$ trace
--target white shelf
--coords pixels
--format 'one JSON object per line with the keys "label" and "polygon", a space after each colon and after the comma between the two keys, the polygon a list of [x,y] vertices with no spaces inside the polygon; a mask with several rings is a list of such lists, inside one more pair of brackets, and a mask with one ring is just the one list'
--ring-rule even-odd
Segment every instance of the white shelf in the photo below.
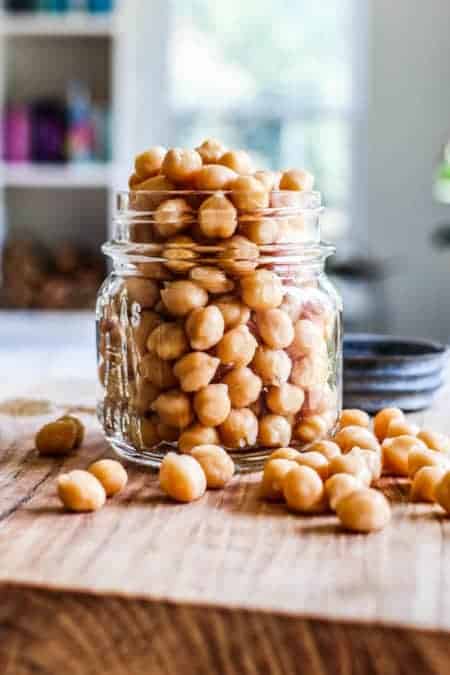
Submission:
{"label": "white shelf", "polygon": [[110,188],[113,183],[113,168],[111,164],[94,163],[88,164],[63,164],[59,165],[33,164],[21,164],[3,164],[0,168],[0,183],[6,187],[51,188]]}
{"label": "white shelf", "polygon": [[3,11],[0,15],[0,33],[7,36],[24,37],[28,36],[43,37],[78,37],[104,37],[113,36],[117,33],[119,24],[116,20],[114,15],[107,14],[101,15],[79,12],[74,12],[60,15],[47,13],[26,13],[14,15]]}

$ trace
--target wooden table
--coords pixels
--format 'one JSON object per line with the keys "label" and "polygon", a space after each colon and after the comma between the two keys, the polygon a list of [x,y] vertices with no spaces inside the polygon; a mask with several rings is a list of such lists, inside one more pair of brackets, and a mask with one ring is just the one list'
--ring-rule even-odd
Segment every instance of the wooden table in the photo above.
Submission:
{"label": "wooden table", "polygon": [[[175,675],[216,673],[245,675],[346,674],[448,673],[450,669],[450,580],[446,579],[450,556],[450,522],[437,507],[407,503],[408,484],[385,481],[384,489],[393,502],[393,523],[381,533],[367,536],[344,533],[333,516],[303,517],[287,513],[284,507],[259,501],[256,489],[257,476],[236,477],[226,491],[210,492],[197,503],[176,506],[161,494],[154,474],[130,466],[128,488],[97,514],[80,515],[63,512],[55,494],[55,478],[61,471],[83,467],[108,451],[90,408],[94,403],[94,384],[89,378],[91,353],[78,345],[78,362],[73,363],[73,349],[46,350],[47,362],[43,372],[40,354],[37,375],[22,366],[37,353],[21,346],[21,363],[7,351],[0,352],[0,545],[0,675],[101,675]],[[39,459],[33,447],[33,434],[43,422],[79,405],[89,433],[82,451],[66,460]],[[416,417],[425,424],[450,432],[450,387],[445,387],[431,411]],[[36,398],[50,398],[52,409],[46,414],[23,415],[37,412]],[[11,392],[27,397],[24,405],[4,405]]]}

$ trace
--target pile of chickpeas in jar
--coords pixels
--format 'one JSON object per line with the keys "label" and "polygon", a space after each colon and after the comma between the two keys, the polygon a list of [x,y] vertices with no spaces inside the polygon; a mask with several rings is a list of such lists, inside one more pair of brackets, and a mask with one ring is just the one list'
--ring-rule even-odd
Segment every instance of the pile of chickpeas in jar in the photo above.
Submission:
{"label": "pile of chickpeas in jar", "polygon": [[153,148],[136,157],[129,192],[119,194],[114,238],[103,247],[115,266],[100,290],[97,306],[99,393],[98,411],[108,439],[119,454],[142,463],[158,465],[169,449],[188,454],[196,445],[219,444],[231,453],[238,469],[259,468],[263,460],[277,447],[298,446],[326,437],[335,426],[340,411],[341,387],[341,301],[324,273],[324,263],[333,248],[320,242],[320,194],[313,191],[314,177],[305,170],[272,171],[256,170],[247,152],[229,150],[216,140],[205,140],[196,150]]}

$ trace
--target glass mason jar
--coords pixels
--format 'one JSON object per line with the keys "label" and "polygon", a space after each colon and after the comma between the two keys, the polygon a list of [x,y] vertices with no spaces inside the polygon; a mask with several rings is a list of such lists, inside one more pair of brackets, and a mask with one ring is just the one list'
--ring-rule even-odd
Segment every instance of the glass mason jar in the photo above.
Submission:
{"label": "glass mason jar", "polygon": [[257,208],[250,195],[177,191],[119,193],[112,239],[102,249],[112,259],[113,269],[99,291],[97,306],[97,338],[99,383],[98,414],[109,442],[120,456],[143,464],[157,467],[168,450],[187,452],[195,445],[217,443],[229,450],[239,470],[260,469],[265,458],[277,447],[300,447],[332,433],[341,409],[342,369],[341,300],[323,271],[326,258],[335,251],[332,246],[320,242],[321,194],[283,191],[273,192],[269,208]]}

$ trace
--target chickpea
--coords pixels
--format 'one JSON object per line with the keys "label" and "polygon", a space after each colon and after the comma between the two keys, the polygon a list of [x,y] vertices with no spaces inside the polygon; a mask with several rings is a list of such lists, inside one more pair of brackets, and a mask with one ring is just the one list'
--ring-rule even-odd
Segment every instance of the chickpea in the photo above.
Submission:
{"label": "chickpea", "polygon": [[230,371],[223,379],[223,383],[227,385],[231,404],[235,408],[242,408],[247,407],[258,399],[262,389],[262,382],[260,378],[254,374],[252,370],[245,366],[240,366]]}
{"label": "chickpea", "polygon": [[182,280],[169,283],[165,289],[161,290],[161,297],[164,304],[170,314],[177,316],[185,316],[194,309],[205,306],[208,300],[208,294],[204,289],[191,281]]}
{"label": "chickpea", "polygon": [[47,456],[54,456],[66,454],[76,448],[78,432],[78,425],[71,419],[60,419],[47,424],[42,427],[36,435],[35,440],[35,445],[40,455]]}
{"label": "chickpea", "polygon": [[175,376],[179,379],[181,389],[185,392],[194,392],[198,391],[209,384],[214,377],[220,362],[218,358],[213,357],[203,352],[191,352],[182,358],[175,364],[173,372]]}
{"label": "chickpea", "polygon": [[441,433],[425,429],[420,431],[417,435],[418,439],[422,441],[431,449],[439,452],[446,453],[450,453],[450,439],[445,435]]}
{"label": "chickpea", "polygon": [[159,474],[159,481],[161,489],[169,496],[173,499],[180,502],[190,502],[200,498],[204,495],[207,486],[205,473],[197,460],[188,455],[179,455],[173,452],[169,452],[164,458],[161,464]]}
{"label": "chickpea", "polygon": [[313,353],[312,355],[303,358],[294,362],[290,379],[296,385],[304,389],[309,389],[315,386],[325,384],[329,376],[329,364],[327,356]]}
{"label": "chickpea", "polygon": [[216,164],[209,165],[204,165],[196,174],[194,180],[195,189],[206,191],[225,190],[236,180],[237,176],[236,172],[227,167]]}
{"label": "chickpea", "polygon": [[435,501],[448,513],[450,513],[450,471],[446,471],[444,475],[435,487]]}
{"label": "chickpea", "polygon": [[294,428],[294,437],[304,443],[310,443],[321,439],[327,434],[329,426],[326,419],[323,416],[315,415],[301,420]]}
{"label": "chickpea", "polygon": [[381,451],[375,451],[358,447],[354,447],[346,456],[356,456],[362,459],[365,463],[367,467],[370,472],[372,481],[377,480],[381,477],[382,469],[382,460]]}
{"label": "chickpea", "polygon": [[383,529],[389,523],[391,516],[391,509],[389,503],[382,493],[374,489],[366,488],[352,492],[338,501],[336,508],[336,512],[339,519],[344,527],[349,530],[366,533]]}
{"label": "chickpea", "polygon": [[57,478],[57,487],[58,495],[65,507],[72,511],[80,512],[95,511],[101,508],[104,504],[106,500],[106,494],[102,485],[96,477],[87,471],[75,470],[62,474]]}
{"label": "chickpea", "polygon": [[223,249],[221,255],[221,265],[228,273],[240,277],[245,276],[250,273],[255,269],[259,255],[259,251],[258,246],[247,238],[240,235],[235,235],[223,244]]}
{"label": "chickpea", "polygon": [[175,235],[186,229],[193,220],[192,210],[186,200],[181,198],[175,198],[166,200],[159,204],[154,213],[154,229],[159,236],[166,239]]}
{"label": "chickpea", "polygon": [[283,287],[281,279],[274,273],[269,270],[263,269],[259,269],[250,273],[241,279],[241,287],[242,297],[245,303],[251,308],[255,310],[264,310],[278,307],[281,303],[283,298]]}
{"label": "chickpea", "polygon": [[141,359],[138,369],[141,376],[159,389],[167,389],[176,385],[177,384],[177,380],[173,373],[171,364],[168,362],[161,359],[154,353],[150,353]]}
{"label": "chickpea", "polygon": [[294,324],[298,321],[302,312],[303,304],[303,299],[298,295],[292,292],[287,291],[279,308],[288,314]]}
{"label": "chickpea", "polygon": [[183,429],[189,426],[193,420],[193,416],[190,399],[185,393],[178,390],[171,390],[160,394],[151,407],[156,413],[161,421],[169,426],[174,427],[179,429]]}
{"label": "chickpea", "polygon": [[317,441],[314,441],[305,448],[305,450],[310,451],[317,452],[325,456],[329,460],[337,456],[341,455],[341,451],[338,445],[332,441],[328,440],[321,440]]}
{"label": "chickpea", "polygon": [[291,170],[284,171],[281,177],[279,186],[280,190],[305,191],[312,191],[314,184],[314,176],[308,172],[304,170],[291,169]]}
{"label": "chickpea", "polygon": [[219,164],[226,166],[234,171],[238,174],[245,176],[252,174],[254,170],[253,163],[249,155],[245,151],[240,150],[236,151],[231,151],[225,152],[219,160]]}
{"label": "chickpea", "polygon": [[435,466],[448,467],[450,470],[450,463],[446,455],[429,449],[428,447],[413,446],[413,447],[408,454],[408,474],[411,479],[413,479],[416,473],[424,466]]}
{"label": "chickpea", "polygon": [[339,420],[339,425],[340,429],[350,426],[355,426],[367,428],[370,426],[370,416],[364,411],[357,409],[344,409],[341,413]]}
{"label": "chickpea", "polygon": [[372,481],[372,474],[367,465],[366,461],[361,456],[348,454],[349,455],[339,455],[331,459],[329,463],[329,475],[339,474],[343,473],[355,476],[364,484],[369,485]]}
{"label": "chickpea", "polygon": [[217,193],[206,199],[202,204],[198,212],[198,221],[201,232],[205,237],[211,238],[228,239],[234,234],[238,223],[236,209],[227,197],[221,193]]}
{"label": "chickpea", "polygon": [[361,489],[365,487],[363,483],[355,476],[351,474],[341,473],[337,473],[330,477],[325,483],[325,489],[331,510],[336,511],[337,505],[341,499],[353,492]]}
{"label": "chickpea", "polygon": [[234,282],[226,277],[225,273],[221,270],[214,267],[206,266],[201,267],[199,266],[191,269],[189,276],[196,283],[207,291],[213,294],[221,293],[225,293],[232,290],[234,287]]}
{"label": "chickpea", "polygon": [[123,337],[120,322],[115,318],[103,318],[99,320],[98,327],[100,335],[100,339],[99,348],[103,356],[104,356],[107,350],[116,350],[121,348]]}
{"label": "chickpea", "polygon": [[188,351],[189,345],[182,326],[175,323],[162,323],[154,329],[147,340],[147,347],[150,352],[156,353],[159,358],[165,360],[173,360],[179,358]]}
{"label": "chickpea", "polygon": [[381,443],[386,437],[388,426],[393,419],[404,421],[404,413],[398,408],[386,408],[377,413],[374,419],[374,431],[375,435]]}
{"label": "chickpea", "polygon": [[287,458],[281,458],[276,458],[270,459],[265,463],[262,480],[260,486],[260,495],[265,499],[272,501],[279,501],[284,499],[283,488],[284,479],[291,469],[295,468],[296,464]]}
{"label": "chickpea", "polygon": [[[311,231],[310,218],[304,215],[291,216],[293,215],[279,218],[279,241],[283,243],[309,243],[311,236]],[[296,202],[302,202],[297,193],[292,192],[286,193],[281,193],[283,200],[288,202],[285,206],[289,206],[289,201],[294,208],[296,206]],[[298,207],[302,206],[298,203]]]}
{"label": "chickpea", "polygon": [[261,417],[259,421],[259,426],[258,441],[260,445],[269,448],[284,447],[288,446],[291,439],[291,426],[288,420],[284,417],[272,414],[268,414]]}
{"label": "chickpea", "polygon": [[288,347],[291,343],[294,337],[294,330],[292,322],[288,314],[277,308],[273,308],[256,313],[256,322],[259,333],[266,344],[270,347],[276,349],[282,349]]}
{"label": "chickpea", "polygon": [[283,483],[283,491],[284,497],[289,508],[298,512],[311,513],[324,511],[326,507],[326,497],[322,480],[316,471],[308,466],[296,466],[289,471],[284,478]]}
{"label": "chickpea", "polygon": [[160,392],[159,388],[150,382],[142,378],[138,378],[136,385],[136,391],[132,399],[132,406],[138,415],[143,415],[149,412],[151,404],[158,396]]}
{"label": "chickpea", "polygon": [[280,386],[287,381],[291,372],[292,363],[287,353],[282,350],[274,350],[263,346],[259,346],[256,351],[252,364],[252,368],[262,380],[264,385]]}
{"label": "chickpea", "polygon": [[129,178],[128,183],[128,184],[130,191],[134,191],[137,186],[142,180],[136,173],[132,173]]}
{"label": "chickpea", "polygon": [[147,448],[152,448],[158,445],[160,441],[158,430],[158,421],[155,415],[149,418],[145,417],[140,418],[136,430],[136,439],[132,433],[134,442],[139,446],[141,445]]}
{"label": "chickpea", "polygon": [[241,408],[239,409],[232,409],[227,417],[219,428],[220,437],[225,446],[235,449],[240,449],[255,445],[258,432],[258,421],[254,413],[249,408]]}
{"label": "chickpea", "polygon": [[186,321],[185,328],[192,348],[198,350],[207,350],[219,343],[223,337],[225,325],[222,313],[216,306],[211,305],[204,308],[197,308],[192,311]]}
{"label": "chickpea", "polygon": [[264,185],[261,181],[251,176],[238,176],[230,185],[232,192],[232,199],[234,204],[239,210],[246,211],[252,211],[260,209],[266,209],[269,205],[269,194]]}
{"label": "chickpea", "polygon": [[408,423],[406,420],[394,419],[388,424],[386,438],[392,438],[398,436],[406,435],[411,436],[417,436],[420,430],[419,426],[414,424]]}
{"label": "chickpea", "polygon": [[320,477],[324,480],[328,479],[329,473],[329,462],[326,457],[322,454],[314,451],[308,451],[299,454],[299,457],[296,458],[296,463],[302,466],[308,466],[316,471]]}
{"label": "chickpea", "polygon": [[134,186],[134,190],[137,191],[161,192],[162,193],[170,192],[175,190],[175,185],[164,175],[157,175],[147,179]]}
{"label": "chickpea", "polygon": [[135,161],[135,173],[139,179],[143,180],[156,175],[160,172],[164,158],[167,152],[166,148],[160,146],[156,146],[136,156]]}
{"label": "chickpea", "polygon": [[195,261],[198,255],[195,249],[197,244],[192,237],[185,235],[179,234],[168,239],[161,255],[165,258],[164,266],[172,273],[178,275],[186,275],[195,265]]}
{"label": "chickpea", "polygon": [[194,447],[201,445],[219,445],[219,435],[217,431],[214,427],[207,427],[197,423],[182,432],[178,440],[178,446],[180,451],[185,454],[189,454]]}
{"label": "chickpea", "polygon": [[336,411],[337,405],[337,392],[331,389],[331,387],[327,384],[321,384],[321,385],[309,387],[305,392],[305,401],[302,410],[302,415],[306,417],[318,414],[323,414],[331,410]]}
{"label": "chickpea", "polygon": [[95,476],[104,488],[107,497],[113,496],[121,491],[125,486],[127,484],[128,478],[127,472],[120,462],[110,459],[102,459],[91,464],[88,468],[88,472]]}
{"label": "chickpea", "polygon": [[129,303],[136,302],[143,308],[151,308],[155,305],[159,298],[159,289],[158,285],[155,281],[141,277],[130,277],[126,277],[124,284],[127,292]]}
{"label": "chickpea", "polygon": [[273,451],[269,456],[267,461],[270,461],[274,459],[282,459],[294,461],[299,457],[301,453],[297,450],[293,448],[289,447],[279,448]]}
{"label": "chickpea", "polygon": [[215,301],[214,305],[218,308],[222,315],[224,321],[225,329],[229,329],[237,327],[238,325],[245,324],[250,320],[250,310],[235,297],[229,295],[221,297]]}
{"label": "chickpea", "polygon": [[257,345],[257,341],[244,324],[237,327],[226,332],[218,344],[216,348],[217,355],[223,364],[235,366],[245,366],[253,360]]}
{"label": "chickpea", "polygon": [[278,220],[272,217],[265,218],[250,215],[240,217],[240,231],[251,241],[259,245],[269,245],[274,243],[278,240],[280,231]]}
{"label": "chickpea", "polygon": [[226,151],[226,149],[221,142],[215,139],[205,139],[201,144],[196,150],[202,158],[204,164],[217,164]]}
{"label": "chickpea", "polygon": [[335,434],[334,441],[341,449],[344,454],[350,451],[354,447],[358,447],[371,450],[378,451],[380,450],[380,446],[374,435],[366,428],[358,426],[346,426]]}
{"label": "chickpea", "polygon": [[202,425],[214,427],[218,426],[224,422],[228,416],[231,410],[231,403],[228,394],[228,387],[224,384],[210,384],[195,394],[194,401],[194,409]]}
{"label": "chickpea", "polygon": [[[167,267],[167,263],[164,264],[160,262],[152,262],[148,263],[136,263],[136,269],[145,277],[150,279],[161,280],[168,280],[172,279],[172,275],[170,271]],[[132,239],[132,241],[136,241],[136,239]]]}
{"label": "chickpea", "polygon": [[314,353],[322,353],[326,352],[326,346],[321,328],[317,324],[310,320],[304,319],[299,319],[293,327],[293,337],[289,345],[289,353],[294,358],[298,358],[310,355]]}
{"label": "chickpea", "polygon": [[432,503],[436,501],[436,488],[446,473],[448,469],[442,465],[438,465],[434,466],[424,466],[417,471],[413,478],[410,493],[410,500],[414,502],[430,502]]}
{"label": "chickpea", "polygon": [[234,462],[228,453],[222,447],[212,444],[206,444],[197,446],[192,449],[191,454],[200,464],[205,474],[208,488],[213,489],[223,488],[233,477],[235,470]]}
{"label": "chickpea", "polygon": [[85,432],[85,427],[79,418],[72,415],[65,415],[58,418],[56,422],[69,422],[76,425],[76,437],[74,445],[75,449],[79,448],[82,444],[84,440]]}
{"label": "chickpea", "polygon": [[182,184],[187,184],[192,182],[196,174],[202,168],[202,159],[198,152],[194,150],[175,148],[168,150],[165,156],[161,168],[162,173],[171,181]]}
{"label": "chickpea", "polygon": [[281,415],[290,415],[298,413],[302,407],[304,400],[304,394],[303,390],[296,386],[286,382],[277,387],[270,387],[266,395],[266,402],[269,409],[274,413]]}
{"label": "chickpea", "polygon": [[137,325],[132,327],[133,335],[133,340],[139,355],[144,355],[147,350],[147,340],[150,334],[161,322],[161,318],[159,314],[151,310],[144,310],[140,312]]}
{"label": "chickpea", "polygon": [[405,436],[399,436],[390,439],[386,438],[382,444],[383,468],[383,472],[390,475],[408,476],[408,456],[411,451],[417,449],[426,450],[425,444],[415,437]]}
{"label": "chickpea", "polygon": [[270,192],[273,190],[278,190],[281,177],[282,173],[278,171],[261,170],[254,172],[254,177],[261,181],[268,192]]}

